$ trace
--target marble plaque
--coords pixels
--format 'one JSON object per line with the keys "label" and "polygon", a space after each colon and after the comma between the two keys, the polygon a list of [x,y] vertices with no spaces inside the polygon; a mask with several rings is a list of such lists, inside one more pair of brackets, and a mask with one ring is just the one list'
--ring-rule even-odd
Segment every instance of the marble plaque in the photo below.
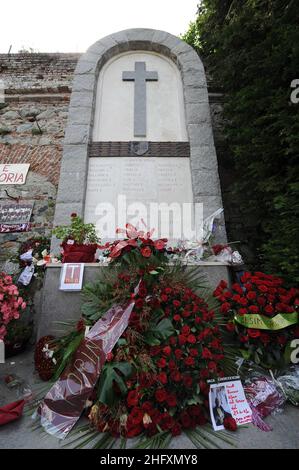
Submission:
{"label": "marble plaque", "polygon": [[[158,204],[162,211],[170,207],[176,209],[170,212],[170,219],[175,223],[181,223],[183,204],[188,203],[192,205],[193,199],[189,158],[153,157],[103,157],[101,158],[90,158],[87,185],[85,208],[85,222],[96,223],[99,232],[103,231],[102,220],[106,210],[114,210],[116,221],[114,225],[110,219],[111,228],[121,224],[125,225],[126,221],[136,222],[142,218],[149,224],[154,222],[156,229],[156,236],[166,236],[161,231],[159,216],[156,221],[156,209]],[[170,238],[178,238],[175,236]]]}

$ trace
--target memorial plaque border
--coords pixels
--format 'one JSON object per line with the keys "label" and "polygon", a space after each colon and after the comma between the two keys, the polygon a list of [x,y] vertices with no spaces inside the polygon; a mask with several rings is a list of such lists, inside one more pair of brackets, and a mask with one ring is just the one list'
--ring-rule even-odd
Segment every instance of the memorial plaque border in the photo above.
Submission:
{"label": "memorial plaque border", "polygon": [[141,153],[137,150],[139,142],[127,141],[129,142],[120,141],[106,142],[93,142],[89,144],[89,158],[94,157],[134,157],[138,156],[149,157],[190,157],[190,146],[189,142],[147,142],[146,150]]}

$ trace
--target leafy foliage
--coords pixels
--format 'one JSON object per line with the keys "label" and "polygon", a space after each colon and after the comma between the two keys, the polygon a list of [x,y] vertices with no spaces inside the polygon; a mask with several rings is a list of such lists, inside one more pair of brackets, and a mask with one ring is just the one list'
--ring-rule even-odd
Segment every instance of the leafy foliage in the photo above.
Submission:
{"label": "leafy foliage", "polygon": [[217,85],[225,91],[225,104],[224,108],[225,126],[224,131],[232,158],[232,164],[237,174],[237,179],[234,185],[234,197],[238,201],[248,233],[247,243],[256,254],[256,267],[282,276],[290,285],[299,280],[299,256],[296,239],[299,227],[299,197],[298,172],[299,124],[298,115],[299,105],[293,104],[290,100],[292,80],[298,77],[299,63],[299,31],[298,24],[299,14],[298,3],[292,0],[202,0],[198,10],[198,16],[183,38],[196,49],[203,58]]}

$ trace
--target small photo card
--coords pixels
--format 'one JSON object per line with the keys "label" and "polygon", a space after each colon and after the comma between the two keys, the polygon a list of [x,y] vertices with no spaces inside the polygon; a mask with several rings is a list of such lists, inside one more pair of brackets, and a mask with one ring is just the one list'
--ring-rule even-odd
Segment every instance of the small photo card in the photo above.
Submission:
{"label": "small photo card", "polygon": [[63,291],[78,291],[82,290],[82,286],[84,270],[84,263],[64,263],[62,266],[60,280],[60,285],[59,289]]}
{"label": "small photo card", "polygon": [[252,422],[252,412],[246,398],[242,384],[240,379],[224,378],[219,382],[210,384],[209,401],[210,414],[213,427],[215,431],[223,430],[224,426],[223,422],[226,417],[233,417],[238,425],[243,425]]}

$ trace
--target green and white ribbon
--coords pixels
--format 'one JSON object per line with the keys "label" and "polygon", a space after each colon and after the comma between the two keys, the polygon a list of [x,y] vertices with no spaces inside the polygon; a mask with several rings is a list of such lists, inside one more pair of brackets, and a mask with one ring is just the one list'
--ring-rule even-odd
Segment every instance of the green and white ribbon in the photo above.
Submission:
{"label": "green and white ribbon", "polygon": [[254,329],[273,330],[279,330],[295,324],[298,322],[298,315],[297,311],[292,313],[284,313],[278,314],[271,318],[259,314],[255,314],[235,315],[234,320],[240,324],[245,327]]}

